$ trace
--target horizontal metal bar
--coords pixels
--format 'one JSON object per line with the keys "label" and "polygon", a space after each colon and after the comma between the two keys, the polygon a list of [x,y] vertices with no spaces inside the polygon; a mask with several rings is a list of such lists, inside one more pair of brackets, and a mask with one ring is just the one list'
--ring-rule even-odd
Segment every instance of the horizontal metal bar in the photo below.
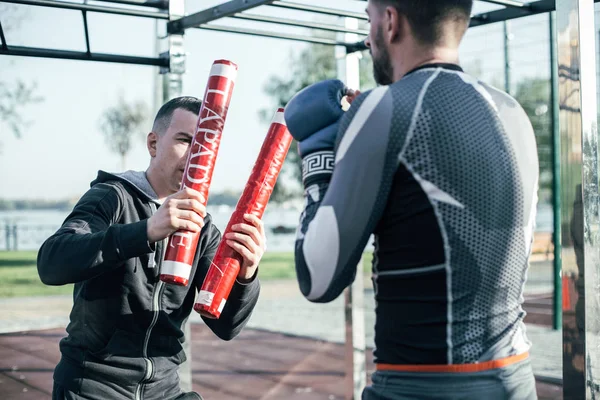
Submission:
{"label": "horizontal metal bar", "polygon": [[297,20],[266,16],[245,13],[241,13],[231,16],[231,18],[261,22],[272,23],[283,25],[301,27],[337,32],[348,33],[352,33],[362,35],[368,35],[368,30],[355,29],[351,29],[336,25],[313,22]]}
{"label": "horizontal metal bar", "polygon": [[480,0],[482,1],[493,4],[502,5],[508,7],[526,7],[526,3],[520,2],[522,1],[508,0]]}
{"label": "horizontal metal bar", "polygon": [[[538,0],[526,4],[526,6],[518,8],[514,7],[501,9],[488,12],[476,15],[471,18],[470,25],[471,28],[518,18],[553,11],[555,7],[555,0]],[[368,50],[364,42],[357,42],[357,43],[347,48],[349,53],[357,51],[361,51]],[[595,0],[595,2],[600,2],[600,0]]]}
{"label": "horizontal metal bar", "polygon": [[130,56],[114,54],[96,53],[90,53],[74,51],[17,46],[8,46],[8,49],[0,48],[0,55],[20,56],[46,58],[91,61],[119,63],[124,64],[148,65],[152,66],[169,67],[169,60],[166,58],[157,58]]}
{"label": "horizontal metal bar", "polygon": [[476,15],[472,17],[470,27],[474,27],[524,17],[553,11],[555,8],[555,0],[539,0],[527,3],[526,7],[518,8],[506,8],[492,11]]}
{"label": "horizontal metal bar", "polygon": [[98,2],[103,2],[119,4],[135,6],[140,6],[154,8],[167,10],[169,6],[169,0],[111,0],[92,0]]}
{"label": "horizontal metal bar", "polygon": [[[526,7],[520,8],[508,8],[492,11],[474,16],[471,19],[471,27],[474,27],[524,17],[554,11],[555,9],[555,0],[539,0],[526,3]],[[600,2],[600,0],[594,0],[595,3]]]}
{"label": "horizontal metal bar", "polygon": [[273,2],[275,0],[231,0],[227,2],[172,21],[167,23],[167,32],[171,34],[180,34],[190,27],[196,27],[221,18],[228,17],[241,12],[263,5]]}
{"label": "horizontal metal bar", "polygon": [[86,4],[65,2],[53,0],[0,0],[0,2],[18,4],[37,6],[74,10],[95,12],[131,16],[151,18],[162,19],[168,19],[168,13],[155,11],[132,10],[123,8],[99,6]]}
{"label": "horizontal metal bar", "polygon": [[285,1],[274,1],[270,6],[283,8],[300,11],[304,11],[316,13],[341,17],[345,17],[356,18],[360,20],[369,20],[365,13],[354,12],[336,9],[305,4],[291,2]]}
{"label": "horizontal metal bar", "polygon": [[[480,0],[480,1],[493,4],[502,5],[508,7],[524,7],[526,6],[526,2],[524,2],[516,0]],[[364,1],[368,1],[366,0],[361,0]]]}
{"label": "horizontal metal bar", "polygon": [[219,25],[207,24],[195,28],[199,29],[217,31],[232,33],[243,34],[254,36],[266,37],[280,39],[284,39],[303,42],[327,45],[339,46],[346,46],[350,44],[331,39],[314,37],[301,35],[281,33],[277,33],[259,30],[232,27]]}
{"label": "horizontal metal bar", "polygon": [[346,53],[349,54],[356,52],[368,50],[368,48],[366,45],[364,40],[355,43],[349,44],[346,45]]}

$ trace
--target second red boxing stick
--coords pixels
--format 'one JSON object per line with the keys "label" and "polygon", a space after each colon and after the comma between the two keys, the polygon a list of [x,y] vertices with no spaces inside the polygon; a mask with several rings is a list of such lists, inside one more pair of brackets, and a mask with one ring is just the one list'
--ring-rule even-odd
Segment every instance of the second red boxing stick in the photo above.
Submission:
{"label": "second red boxing stick", "polygon": [[[245,222],[244,214],[254,214],[261,219],[273,190],[292,141],[292,137],[285,124],[283,113],[284,109],[280,107],[275,114],[248,181],[226,228],[223,236],[230,232],[233,225]],[[205,317],[215,319],[219,318],[239,272],[243,260],[241,256],[226,243],[224,238],[218,248],[199,293],[194,309]]]}

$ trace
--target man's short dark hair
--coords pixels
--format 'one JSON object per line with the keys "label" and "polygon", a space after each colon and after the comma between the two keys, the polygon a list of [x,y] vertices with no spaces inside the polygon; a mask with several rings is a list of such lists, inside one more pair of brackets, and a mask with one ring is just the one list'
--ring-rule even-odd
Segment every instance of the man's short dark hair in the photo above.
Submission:
{"label": "man's short dark hair", "polygon": [[398,12],[406,17],[417,40],[421,43],[427,45],[433,45],[438,43],[442,37],[441,23],[453,21],[465,24],[465,28],[469,22],[474,0],[374,0],[377,4],[385,6],[393,6]]}
{"label": "man's short dark hair", "polygon": [[178,109],[182,109],[193,113],[198,116],[201,106],[201,101],[197,98],[189,96],[180,97],[174,98],[165,103],[159,110],[155,118],[152,130],[156,133],[162,134],[166,131],[170,124],[174,111]]}

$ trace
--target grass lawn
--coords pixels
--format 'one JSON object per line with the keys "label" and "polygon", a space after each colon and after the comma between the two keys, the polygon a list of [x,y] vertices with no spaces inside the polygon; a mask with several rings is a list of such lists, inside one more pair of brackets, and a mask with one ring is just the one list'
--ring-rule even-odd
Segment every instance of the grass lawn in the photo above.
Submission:
{"label": "grass lawn", "polygon": [[40,296],[47,295],[64,294],[68,294],[72,293],[72,285],[60,286],[46,286],[40,280],[37,272],[36,263],[37,252],[33,251],[22,251],[10,252],[2,251],[0,254],[0,297]]}
{"label": "grass lawn", "polygon": [[[36,263],[37,251],[24,251],[12,252],[0,251],[0,297],[38,296],[60,294],[72,294],[72,285],[58,286],[46,286],[40,280],[37,272]],[[260,276],[262,281],[277,279],[295,279],[295,273],[293,253],[289,252],[279,253],[266,253],[261,263]],[[364,274],[370,274],[372,254],[366,252],[363,260]]]}

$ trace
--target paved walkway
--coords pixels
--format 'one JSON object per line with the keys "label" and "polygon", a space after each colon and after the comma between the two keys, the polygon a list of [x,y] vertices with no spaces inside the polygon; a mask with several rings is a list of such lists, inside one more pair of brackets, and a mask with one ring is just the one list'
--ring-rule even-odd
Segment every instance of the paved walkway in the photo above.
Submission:
{"label": "paved walkway", "polygon": [[[317,304],[311,303],[302,297],[295,281],[263,281],[261,296],[248,326],[252,328],[316,339],[334,343],[343,343],[345,338],[343,296],[328,304]],[[69,321],[68,316],[72,303],[71,296],[51,296],[26,298],[4,299],[0,300],[0,333],[18,332],[65,327]],[[532,352],[532,361],[536,375],[557,379],[562,379],[562,333],[544,326],[527,324],[527,333],[533,344]],[[529,274],[526,297],[528,301],[526,309],[540,309],[542,313],[550,313],[546,294],[552,291],[550,263],[534,263]],[[365,311],[366,345],[373,348],[374,302],[369,280],[365,280]],[[192,313],[191,322],[197,324],[203,324],[198,314]],[[535,303],[545,304],[543,308]]]}

